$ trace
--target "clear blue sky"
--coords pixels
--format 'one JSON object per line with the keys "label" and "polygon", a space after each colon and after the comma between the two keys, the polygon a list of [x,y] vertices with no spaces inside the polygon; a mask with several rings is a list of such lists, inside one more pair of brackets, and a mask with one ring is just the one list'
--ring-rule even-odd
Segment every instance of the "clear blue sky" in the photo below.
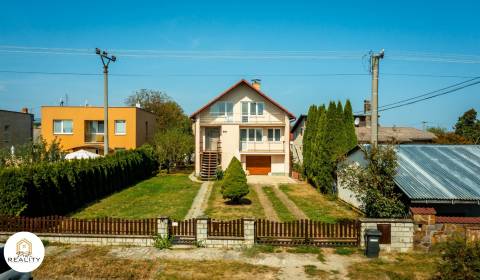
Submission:
{"label": "clear blue sky", "polygon": [[[74,1],[4,1],[0,18],[0,46],[10,46],[56,48],[72,48],[75,53],[82,49],[104,48],[108,50],[118,50],[118,61],[110,68],[111,74],[145,74],[149,76],[110,76],[110,105],[123,105],[123,100],[136,89],[145,88],[162,90],[178,101],[188,114],[240,79],[262,78],[262,90],[296,114],[305,113],[310,104],[350,98],[355,110],[361,110],[364,98],[370,98],[371,83],[369,75],[349,76],[311,76],[311,74],[350,73],[368,74],[362,55],[371,50],[385,49],[386,57],[381,63],[381,73],[425,74],[459,76],[480,76],[480,21],[478,17],[479,1],[336,1],[298,1],[287,1],[204,1]],[[29,106],[38,115],[40,105],[57,105],[62,95],[68,93],[70,105],[82,105],[86,100],[93,105],[102,105],[103,76],[17,74],[0,72],[0,108],[14,110]],[[382,113],[381,123],[421,127],[421,121],[428,121],[429,125],[452,126],[460,114],[473,107],[480,112],[480,84],[455,93]],[[101,73],[99,58],[93,55],[79,55],[6,52],[0,47],[0,70],[55,72]],[[466,79],[459,77],[420,77],[380,75],[380,105],[441,88]],[[195,50],[194,57],[125,56],[129,50],[155,50],[156,52],[133,52],[143,54],[156,54],[162,50],[185,52]],[[422,61],[418,58],[433,52],[445,58],[447,54],[455,54],[453,62]],[[293,51],[305,51],[327,54],[328,59],[287,57]],[[247,56],[219,57],[217,51],[232,52],[244,51]],[[459,63],[458,55],[474,55],[473,63]],[[272,57],[267,51],[277,51]]]}

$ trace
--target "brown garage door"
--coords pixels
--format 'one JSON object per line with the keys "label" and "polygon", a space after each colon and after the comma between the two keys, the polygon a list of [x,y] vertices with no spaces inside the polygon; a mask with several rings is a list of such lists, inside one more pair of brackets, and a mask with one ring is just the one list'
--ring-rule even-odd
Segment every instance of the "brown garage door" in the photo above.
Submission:
{"label": "brown garage door", "polygon": [[250,174],[253,175],[268,175],[269,172],[271,172],[271,157],[269,156],[247,156],[246,159],[246,167]]}

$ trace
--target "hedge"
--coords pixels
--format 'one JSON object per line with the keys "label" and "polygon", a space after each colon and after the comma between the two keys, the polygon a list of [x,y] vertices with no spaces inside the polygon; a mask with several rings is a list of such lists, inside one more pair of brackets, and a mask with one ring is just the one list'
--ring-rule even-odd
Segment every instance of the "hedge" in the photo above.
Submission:
{"label": "hedge", "polygon": [[37,216],[58,215],[64,215],[114,192],[125,188],[139,181],[152,176],[159,168],[152,148],[147,146],[134,150],[117,152],[101,158],[86,160],[63,161],[54,163],[41,163],[28,166],[13,168],[7,168],[0,170],[0,214],[7,215]]}

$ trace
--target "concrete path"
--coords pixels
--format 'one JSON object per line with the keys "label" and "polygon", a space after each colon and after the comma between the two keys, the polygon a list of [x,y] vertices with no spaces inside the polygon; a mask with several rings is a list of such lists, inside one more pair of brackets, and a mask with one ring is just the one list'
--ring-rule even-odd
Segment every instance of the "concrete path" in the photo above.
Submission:
{"label": "concrete path", "polygon": [[279,189],[278,185],[276,185],[272,187],[272,188],[275,194],[282,202],[294,216],[298,219],[308,219],[308,218],[304,212],[291,200],[288,197],[284,192]]}
{"label": "concrete path", "polygon": [[196,218],[204,215],[205,210],[208,204],[208,200],[210,196],[212,189],[213,183],[211,182],[202,182],[202,184],[188,212],[184,219],[187,219]]}
{"label": "concrete path", "polygon": [[257,184],[253,185],[252,186],[257,194],[260,203],[263,208],[265,213],[266,219],[276,221],[280,221],[280,220],[276,212],[273,207],[272,203],[264,193],[261,185],[255,185]]}
{"label": "concrete path", "polygon": [[287,176],[278,176],[258,175],[249,175],[248,177],[247,175],[247,180],[248,184],[270,185],[291,184],[293,184],[297,182],[293,179]]}

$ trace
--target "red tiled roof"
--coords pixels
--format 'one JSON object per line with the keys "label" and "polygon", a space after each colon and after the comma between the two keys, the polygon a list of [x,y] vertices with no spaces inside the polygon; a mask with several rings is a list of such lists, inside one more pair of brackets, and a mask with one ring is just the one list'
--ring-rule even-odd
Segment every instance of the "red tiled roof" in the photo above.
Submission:
{"label": "red tiled roof", "polygon": [[284,111],[289,117],[290,119],[294,120],[296,117],[290,112],[278,103],[256,88],[246,81],[246,80],[242,79],[231,87],[216,97],[198,110],[192,114],[190,116],[191,119],[201,112],[206,109],[229,92],[240,85],[243,84],[247,85],[248,87],[252,89],[261,96],[269,101],[280,109]]}
{"label": "red tiled roof", "polygon": [[436,223],[445,223],[464,224],[480,224],[480,217],[455,217],[441,216],[437,216],[436,219]]}
{"label": "red tiled roof", "polygon": [[410,212],[411,210],[412,214],[423,215],[434,215],[436,214],[436,210],[434,208],[428,207],[410,207]]}

